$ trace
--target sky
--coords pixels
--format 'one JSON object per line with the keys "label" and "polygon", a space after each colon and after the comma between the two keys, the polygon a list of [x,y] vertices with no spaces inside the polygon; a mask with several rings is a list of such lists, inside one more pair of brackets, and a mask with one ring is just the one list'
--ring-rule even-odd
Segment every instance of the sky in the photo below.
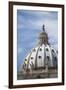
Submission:
{"label": "sky", "polygon": [[45,30],[48,35],[50,45],[56,49],[58,48],[58,12],[54,11],[55,12],[51,11],[43,11],[29,10],[19,10],[18,8],[17,13],[17,70],[19,70],[20,66],[22,63],[27,54],[29,53],[32,48],[36,46],[38,39],[39,33],[42,32],[42,27],[44,23],[45,26]]}

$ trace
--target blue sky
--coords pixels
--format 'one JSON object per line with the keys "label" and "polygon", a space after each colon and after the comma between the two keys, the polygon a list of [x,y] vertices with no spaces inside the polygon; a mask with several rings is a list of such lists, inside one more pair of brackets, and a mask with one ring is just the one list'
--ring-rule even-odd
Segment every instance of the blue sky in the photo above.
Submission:
{"label": "blue sky", "polygon": [[58,14],[57,12],[49,11],[42,11],[28,10],[17,10],[17,46],[18,44],[17,51],[17,66],[18,64],[17,69],[21,68],[20,67],[20,66],[22,63],[24,59],[27,54],[31,49],[32,48],[36,46],[38,39],[39,34],[42,30],[42,26],[44,23],[45,27],[45,31],[48,33],[49,41],[49,42],[51,45],[52,46],[56,49],[58,48]]}

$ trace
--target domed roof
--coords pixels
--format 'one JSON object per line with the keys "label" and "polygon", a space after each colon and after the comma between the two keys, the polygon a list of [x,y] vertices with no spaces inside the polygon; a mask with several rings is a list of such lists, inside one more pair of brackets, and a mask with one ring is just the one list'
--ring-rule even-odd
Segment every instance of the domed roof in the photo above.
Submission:
{"label": "domed roof", "polygon": [[29,52],[27,56],[25,57],[23,65],[23,69],[27,69],[25,70],[30,69],[35,69],[42,68],[46,68],[47,65],[49,67],[47,68],[56,67],[57,67],[57,51],[48,44],[48,36],[46,32],[45,33],[44,25],[43,27],[43,31],[40,33],[39,38],[39,44]]}

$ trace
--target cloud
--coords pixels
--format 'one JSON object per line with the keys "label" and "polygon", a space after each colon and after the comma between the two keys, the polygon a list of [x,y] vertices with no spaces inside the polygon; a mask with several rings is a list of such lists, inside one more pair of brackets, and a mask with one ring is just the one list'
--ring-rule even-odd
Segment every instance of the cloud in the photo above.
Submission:
{"label": "cloud", "polygon": [[[19,20],[18,18],[18,28],[22,28],[21,27],[28,29],[33,28],[33,30],[37,29],[37,26],[39,28],[38,31],[40,28],[43,24],[43,23],[47,25],[49,25],[47,23],[47,19],[49,21],[56,20],[57,18],[57,14],[56,16],[57,12],[52,12],[54,13],[50,12],[36,11],[26,10],[28,11],[24,10],[20,11],[22,10],[18,10],[18,14],[19,12],[18,16]],[[48,23],[50,24],[52,22]],[[32,28],[32,26],[33,26],[33,27]],[[34,27],[35,27],[35,28],[34,29]]]}
{"label": "cloud", "polygon": [[23,48],[18,48],[17,52],[18,52],[19,55],[23,50]]}

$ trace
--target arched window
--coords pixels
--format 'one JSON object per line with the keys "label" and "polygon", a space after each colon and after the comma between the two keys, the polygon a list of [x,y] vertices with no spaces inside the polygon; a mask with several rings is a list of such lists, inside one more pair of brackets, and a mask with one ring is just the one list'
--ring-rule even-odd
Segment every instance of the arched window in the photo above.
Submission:
{"label": "arched window", "polygon": [[57,56],[56,58],[55,56],[53,61],[54,67],[57,67]]}
{"label": "arched window", "polygon": [[47,60],[46,65],[48,65],[49,68],[50,66],[50,58],[51,57],[47,56]]}
{"label": "arched window", "polygon": [[33,49],[33,51],[36,51],[36,49]]}
{"label": "arched window", "polygon": [[30,58],[33,59],[33,57]]}
{"label": "arched window", "polygon": [[41,51],[42,51],[41,47],[40,50]]}
{"label": "arched window", "polygon": [[53,48],[52,51],[53,52],[54,52]]}
{"label": "arched window", "polygon": [[47,56],[48,61],[49,60],[49,56]]}
{"label": "arched window", "polygon": [[48,48],[46,48],[46,51],[48,51]]}
{"label": "arched window", "polygon": [[41,56],[37,56],[39,57],[40,60],[41,58]]}
{"label": "arched window", "polygon": [[57,52],[58,54],[58,49]]}
{"label": "arched window", "polygon": [[27,59],[24,60],[27,61]]}

